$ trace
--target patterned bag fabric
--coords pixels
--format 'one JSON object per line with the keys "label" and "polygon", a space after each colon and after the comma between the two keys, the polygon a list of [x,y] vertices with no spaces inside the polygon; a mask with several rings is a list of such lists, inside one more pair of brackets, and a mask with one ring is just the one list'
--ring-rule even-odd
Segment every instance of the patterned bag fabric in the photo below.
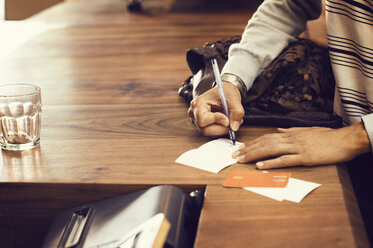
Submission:
{"label": "patterned bag fabric", "polygon": [[[245,110],[244,123],[251,125],[284,127],[305,126],[321,126],[337,128],[342,126],[342,119],[333,113],[333,100],[335,83],[327,49],[307,39],[299,39],[286,47],[259,75],[246,95],[242,102]],[[215,80],[210,60],[212,58],[216,58],[221,70],[228,58],[228,51],[231,44],[240,42],[241,36],[233,36],[216,42],[206,43],[203,47],[188,49],[186,56],[189,67],[193,75],[183,82],[178,94],[189,104],[192,99],[212,88],[212,84]]]}

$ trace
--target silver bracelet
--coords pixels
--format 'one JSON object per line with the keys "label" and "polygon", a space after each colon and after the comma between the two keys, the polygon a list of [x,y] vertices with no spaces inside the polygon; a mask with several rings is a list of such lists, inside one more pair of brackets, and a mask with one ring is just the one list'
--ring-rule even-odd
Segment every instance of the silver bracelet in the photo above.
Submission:
{"label": "silver bracelet", "polygon": [[237,76],[232,74],[224,73],[221,77],[222,81],[224,82],[228,82],[233,84],[239,89],[241,96],[242,100],[243,100],[247,92],[247,88],[245,84],[240,77]]}

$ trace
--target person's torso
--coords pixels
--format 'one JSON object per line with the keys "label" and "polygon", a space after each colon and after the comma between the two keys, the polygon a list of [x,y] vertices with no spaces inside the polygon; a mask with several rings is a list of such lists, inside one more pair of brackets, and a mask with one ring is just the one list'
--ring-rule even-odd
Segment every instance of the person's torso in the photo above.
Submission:
{"label": "person's torso", "polygon": [[373,112],[373,1],[369,0],[357,0],[353,1],[347,0],[326,0],[325,7],[326,11],[327,33],[329,52],[336,84],[336,91],[334,108],[336,113],[342,116],[346,124],[352,124],[360,121],[361,116],[368,114]]}

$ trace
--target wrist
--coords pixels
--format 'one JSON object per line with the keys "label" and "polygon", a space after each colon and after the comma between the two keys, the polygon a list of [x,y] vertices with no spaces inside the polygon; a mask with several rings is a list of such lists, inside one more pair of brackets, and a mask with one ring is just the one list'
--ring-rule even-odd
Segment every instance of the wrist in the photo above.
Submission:
{"label": "wrist", "polygon": [[242,96],[238,88],[234,85],[228,82],[223,81],[223,87],[227,98],[231,99],[229,100],[237,99],[237,101],[242,102]]}
{"label": "wrist", "polygon": [[352,132],[352,137],[354,141],[351,143],[359,154],[367,153],[371,150],[370,141],[367,133],[363,124],[363,123],[359,122],[361,123],[354,124],[346,128],[350,128]]}
{"label": "wrist", "polygon": [[247,88],[245,84],[241,78],[237,76],[232,74],[224,73],[221,77],[223,82],[231,83],[232,84],[236,86],[240,93],[241,97],[241,99],[245,99],[244,98],[247,92]]}

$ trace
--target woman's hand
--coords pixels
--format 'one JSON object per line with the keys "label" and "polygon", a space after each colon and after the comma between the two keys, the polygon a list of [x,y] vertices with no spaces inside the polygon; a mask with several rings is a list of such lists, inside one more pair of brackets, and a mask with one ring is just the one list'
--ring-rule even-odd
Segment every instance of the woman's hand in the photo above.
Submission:
{"label": "woman's hand", "polygon": [[256,161],[256,165],[258,169],[264,169],[284,167],[303,165],[307,166],[329,164],[349,161],[359,155],[370,151],[370,145],[368,136],[362,123],[358,123],[351,126],[338,129],[325,128],[321,127],[278,129],[278,133],[264,135],[240,147],[240,149],[233,153],[233,158],[238,158],[238,162],[243,163]]}
{"label": "woman's hand", "polygon": [[195,98],[191,103],[188,113],[193,123],[202,134],[206,136],[221,136],[227,134],[229,124],[233,131],[237,131],[242,123],[243,122],[244,110],[241,101],[241,96],[237,87],[230,83],[223,83],[223,86],[230,113],[230,119],[222,112],[222,106],[217,86],[213,88],[201,95]]}

